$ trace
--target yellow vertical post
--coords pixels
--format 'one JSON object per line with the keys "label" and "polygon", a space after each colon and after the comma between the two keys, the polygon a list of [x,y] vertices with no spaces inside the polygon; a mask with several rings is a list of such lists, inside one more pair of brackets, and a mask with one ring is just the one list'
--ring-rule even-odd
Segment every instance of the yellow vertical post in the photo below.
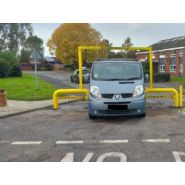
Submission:
{"label": "yellow vertical post", "polygon": [[150,84],[149,83],[150,88],[153,88],[153,70],[152,57],[152,48],[150,48],[152,47],[148,48],[149,54],[149,68],[150,72],[149,76]]}
{"label": "yellow vertical post", "polygon": [[82,75],[82,49],[80,45],[78,48],[78,54],[79,68],[79,88],[82,89],[83,89]]}
{"label": "yellow vertical post", "polygon": [[179,107],[182,107],[183,105],[183,86],[181,84],[179,87]]}

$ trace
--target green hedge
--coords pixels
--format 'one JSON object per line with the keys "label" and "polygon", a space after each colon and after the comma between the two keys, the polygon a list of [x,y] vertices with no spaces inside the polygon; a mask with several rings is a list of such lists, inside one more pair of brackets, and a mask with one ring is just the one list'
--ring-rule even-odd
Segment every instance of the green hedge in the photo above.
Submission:
{"label": "green hedge", "polygon": [[[158,62],[154,62],[152,63],[153,65],[153,78],[154,82],[169,82],[170,80],[170,74],[164,74],[166,73],[162,74],[164,73],[158,73]],[[150,74],[149,67],[149,62],[144,62],[142,63],[144,74],[144,75],[147,74],[149,75]]]}
{"label": "green hedge", "polygon": [[164,74],[166,73],[162,74],[164,73],[158,73],[160,74],[156,74],[154,77],[154,82],[169,82],[170,80],[170,74]]}
{"label": "green hedge", "polygon": [[5,52],[1,52],[0,55],[0,59],[1,63],[0,68],[0,77],[21,77],[22,75],[21,69],[19,64],[18,63],[16,58],[16,54],[13,52],[7,51]]}
{"label": "green hedge", "polygon": [[11,71],[11,67],[9,63],[4,60],[5,59],[0,58],[0,78],[4,78],[9,76]]}
{"label": "green hedge", "polygon": [[13,65],[11,68],[11,69],[9,77],[22,77],[22,73],[21,69],[19,65]]}

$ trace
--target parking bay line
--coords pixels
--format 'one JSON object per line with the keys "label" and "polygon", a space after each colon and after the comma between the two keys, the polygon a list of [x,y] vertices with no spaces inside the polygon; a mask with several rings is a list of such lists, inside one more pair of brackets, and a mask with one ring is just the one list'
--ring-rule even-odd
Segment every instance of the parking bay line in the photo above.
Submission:
{"label": "parking bay line", "polygon": [[79,140],[75,141],[56,141],[56,144],[83,144],[85,142],[82,140]]}
{"label": "parking bay line", "polygon": [[142,142],[143,142],[146,143],[144,142],[153,143],[170,143],[170,140],[168,139],[143,139]]}
{"label": "parking bay line", "polygon": [[42,141],[15,141],[10,144],[14,145],[38,145],[42,143]]}
{"label": "parking bay line", "polygon": [[100,140],[99,143],[114,143],[112,144],[117,143],[128,143],[128,140]]}

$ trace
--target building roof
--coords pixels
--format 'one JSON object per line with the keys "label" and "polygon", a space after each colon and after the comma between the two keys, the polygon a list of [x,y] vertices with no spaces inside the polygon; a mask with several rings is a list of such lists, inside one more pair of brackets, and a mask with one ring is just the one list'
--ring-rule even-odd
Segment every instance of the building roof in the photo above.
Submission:
{"label": "building roof", "polygon": [[51,57],[44,57],[45,60],[49,62],[55,62],[57,60],[55,58]]}
{"label": "building roof", "polygon": [[51,63],[63,63],[61,61],[54,57],[46,56],[45,55],[44,59],[46,62]]}
{"label": "building roof", "polygon": [[176,37],[168,39],[162,40],[150,46],[150,48],[151,46],[153,50],[159,50],[171,48],[184,47],[185,47],[185,36],[179,36],[181,37]]}

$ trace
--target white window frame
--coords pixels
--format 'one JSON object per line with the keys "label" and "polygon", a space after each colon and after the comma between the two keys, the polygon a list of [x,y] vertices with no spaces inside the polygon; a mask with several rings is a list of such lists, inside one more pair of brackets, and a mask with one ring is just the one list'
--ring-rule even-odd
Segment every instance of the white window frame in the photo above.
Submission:
{"label": "white window frame", "polygon": [[170,65],[170,72],[176,72],[176,65]]}
{"label": "white window frame", "polygon": [[160,65],[160,72],[165,72],[165,65]]}

